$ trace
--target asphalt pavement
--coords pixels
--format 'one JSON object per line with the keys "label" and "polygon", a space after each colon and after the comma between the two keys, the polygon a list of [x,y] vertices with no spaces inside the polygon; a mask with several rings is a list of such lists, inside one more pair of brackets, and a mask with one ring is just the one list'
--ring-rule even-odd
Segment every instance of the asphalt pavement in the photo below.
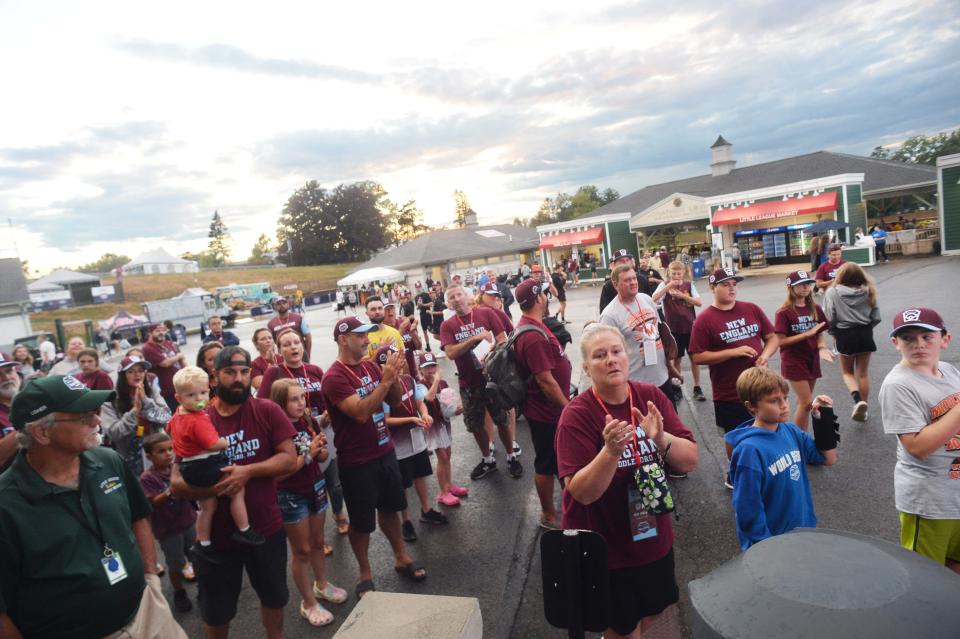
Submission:
{"label": "asphalt pavement", "polygon": [[[425,564],[430,577],[419,585],[400,580],[392,568],[392,554],[381,532],[373,533],[370,550],[376,588],[383,591],[478,597],[487,638],[502,639],[565,637],[567,632],[549,627],[543,616],[538,519],[540,510],[532,482],[533,449],[525,421],[518,424],[518,438],[523,448],[524,477],[514,481],[506,472],[502,446],[497,442],[498,471],[474,483],[467,477],[480,456],[460,417],[454,420],[453,479],[471,490],[459,508],[445,508],[451,524],[439,527],[416,523],[420,539],[408,547],[413,557]],[[878,349],[871,362],[871,412],[866,424],[849,420],[852,403],[840,377],[839,364],[826,364],[816,391],[834,397],[842,422],[838,464],[830,468],[809,468],[819,526],[850,531],[898,542],[899,527],[893,499],[894,438],[884,435],[876,395],[885,373],[900,359],[886,336],[894,312],[913,305],[937,308],[951,329],[960,313],[960,258],[906,258],[867,269],[878,285],[882,324],[874,331]],[[729,492],[721,485],[727,457],[713,418],[712,402],[692,402],[688,363],[685,359],[685,398],[679,414],[701,445],[699,467],[686,479],[673,481],[678,500],[675,553],[682,602],[669,613],[663,626],[644,636],[674,636],[678,628],[689,637],[687,584],[739,554]],[[298,614],[299,597],[291,579],[285,618],[285,637],[331,637],[356,603],[352,591],[358,575],[348,541],[328,522],[328,541],[336,551],[327,560],[329,580],[352,593],[347,602],[329,606],[337,620],[321,630],[310,627]],[[568,312],[574,344],[567,349],[577,380],[580,371],[579,336],[585,321],[596,319],[600,287],[585,285],[568,291]],[[749,276],[740,286],[739,298],[759,304],[771,319],[786,295],[781,275]],[[337,314],[326,305],[306,312],[314,335],[312,361],[326,370],[337,354],[331,333]],[[257,598],[246,583],[230,636],[242,638],[262,637]],[[197,609],[178,618],[190,637],[204,637]],[[234,329],[244,346],[252,350],[251,335],[264,321],[242,323]],[[455,368],[445,358],[440,362],[445,380],[456,386]],[[713,300],[705,280],[696,282],[705,306]],[[960,348],[948,349],[944,359],[960,366]],[[193,336],[184,350],[193,358],[200,342]],[[711,384],[704,368],[701,383],[709,399]],[[414,492],[407,491],[413,513],[418,505]],[[428,481],[433,499],[436,495],[436,481]],[[779,371],[778,356],[770,364]]]}

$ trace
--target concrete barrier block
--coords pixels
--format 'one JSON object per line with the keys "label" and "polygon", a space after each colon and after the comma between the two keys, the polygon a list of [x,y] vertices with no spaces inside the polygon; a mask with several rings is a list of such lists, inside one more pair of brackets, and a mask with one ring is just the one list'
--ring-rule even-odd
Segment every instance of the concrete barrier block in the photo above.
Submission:
{"label": "concrete barrier block", "polygon": [[470,597],[461,597],[407,594],[371,591],[367,593],[355,607],[336,633],[333,639],[368,639],[372,637],[388,637],[392,639],[481,639],[483,635],[482,618],[478,599]]}

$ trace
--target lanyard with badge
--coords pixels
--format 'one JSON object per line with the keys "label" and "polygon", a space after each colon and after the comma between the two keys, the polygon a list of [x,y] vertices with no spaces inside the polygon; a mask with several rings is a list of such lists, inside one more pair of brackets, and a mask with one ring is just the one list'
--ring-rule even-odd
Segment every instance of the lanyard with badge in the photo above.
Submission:
{"label": "lanyard with badge", "polygon": [[65,510],[94,535],[103,546],[103,555],[100,561],[108,581],[109,585],[114,585],[127,578],[128,574],[119,552],[112,549],[106,541],[102,530],[96,501],[92,492],[89,496],[90,505],[97,528],[92,527],[84,514],[82,506],[83,492],[82,477],[78,489],[80,511],[79,515],[69,508],[65,507]]}
{"label": "lanyard with badge", "polygon": [[[645,436],[656,453],[655,459],[643,464],[640,449],[641,441],[636,431],[643,428],[634,423],[634,413],[633,392],[631,387],[628,393],[634,464],[633,481],[628,487],[628,517],[630,524],[631,537],[636,541],[655,537],[657,533],[657,516],[675,511],[675,505],[670,488],[667,482],[659,450],[655,450],[655,444]],[[613,415],[592,388],[591,393],[605,414]]]}
{"label": "lanyard with badge", "polygon": [[[386,446],[390,440],[389,431],[386,425],[384,412],[381,410],[372,414],[372,418],[376,426],[377,430],[378,446]],[[335,360],[353,379],[357,385],[357,389],[358,393],[364,386],[363,381],[347,366],[338,360]],[[365,374],[366,373],[365,362],[361,361],[359,365]]]}
{"label": "lanyard with badge", "polygon": [[658,361],[657,348],[658,332],[656,329],[655,318],[651,318],[653,320],[648,327],[647,319],[640,304],[639,298],[637,301],[637,311],[635,311],[621,301],[621,304],[635,323],[634,326],[639,326],[642,331],[642,347],[644,359],[644,365],[649,366],[656,365]]}
{"label": "lanyard with badge", "polygon": [[311,391],[306,386],[312,386],[312,382],[305,364],[301,364],[300,368],[303,372],[303,378],[296,376],[290,368],[286,364],[284,360],[279,364],[291,379],[298,381],[304,392],[306,404],[310,409],[312,417],[319,418],[320,414],[318,407],[312,405],[310,401]]}

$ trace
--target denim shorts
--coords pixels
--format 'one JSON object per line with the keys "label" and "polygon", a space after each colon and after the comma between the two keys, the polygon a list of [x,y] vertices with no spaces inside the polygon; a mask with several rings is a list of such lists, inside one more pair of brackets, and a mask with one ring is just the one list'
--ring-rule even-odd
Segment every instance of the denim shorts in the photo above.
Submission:
{"label": "denim shorts", "polygon": [[298,523],[308,516],[316,515],[320,512],[317,502],[315,498],[280,489],[277,492],[278,503],[284,525],[289,525]]}

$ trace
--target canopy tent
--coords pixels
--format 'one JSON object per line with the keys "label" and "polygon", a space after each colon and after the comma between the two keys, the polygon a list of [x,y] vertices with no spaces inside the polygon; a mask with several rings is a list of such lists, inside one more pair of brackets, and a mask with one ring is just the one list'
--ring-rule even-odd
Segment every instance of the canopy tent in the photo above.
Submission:
{"label": "canopy tent", "polygon": [[147,317],[143,315],[134,315],[120,308],[117,313],[107,320],[101,320],[98,322],[101,329],[111,332],[116,330],[136,328],[148,326],[149,322]]}
{"label": "canopy tent", "polygon": [[191,287],[186,289],[175,297],[177,298],[198,297],[208,295],[212,295],[211,292],[199,287]]}
{"label": "canopy tent", "polygon": [[374,282],[392,283],[401,281],[405,279],[407,273],[384,267],[373,267],[356,271],[337,281],[337,286],[357,286]]}

